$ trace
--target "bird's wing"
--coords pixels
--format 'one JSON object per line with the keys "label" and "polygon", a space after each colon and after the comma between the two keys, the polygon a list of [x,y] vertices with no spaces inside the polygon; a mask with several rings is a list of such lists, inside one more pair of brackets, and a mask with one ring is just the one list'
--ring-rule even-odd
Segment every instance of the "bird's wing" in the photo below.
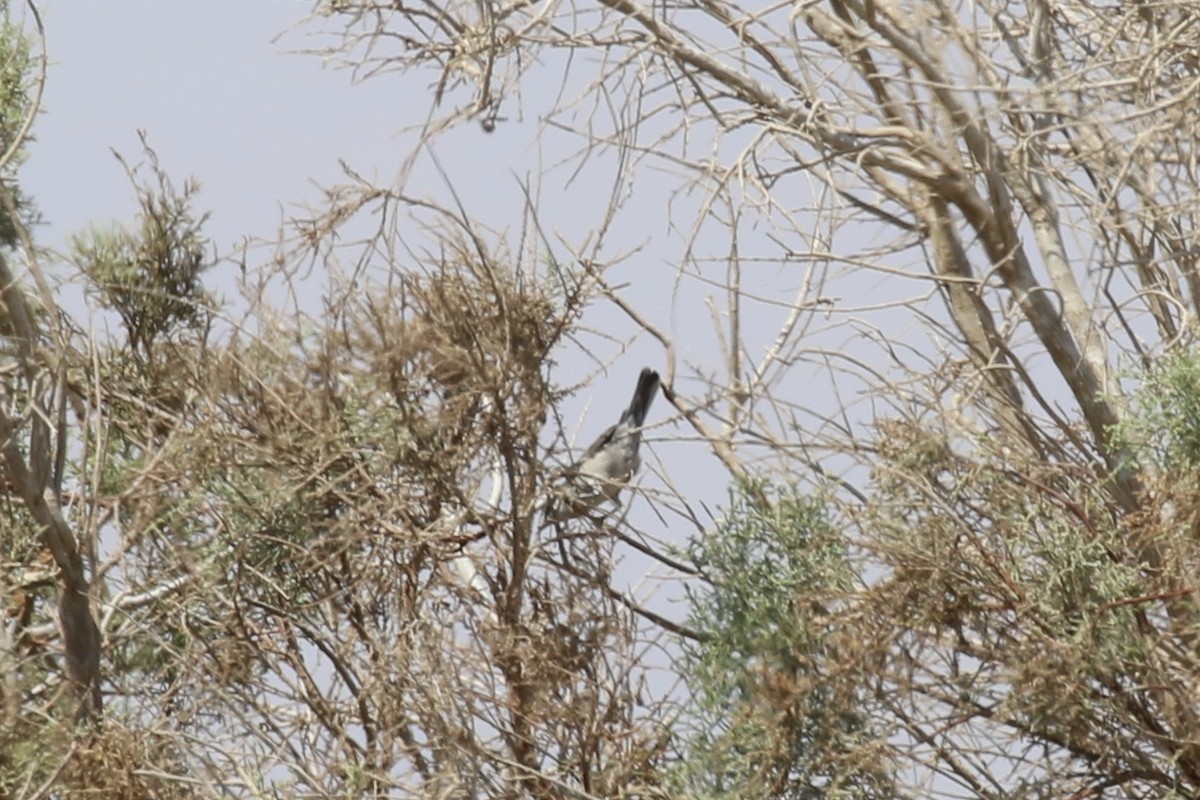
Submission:
{"label": "bird's wing", "polygon": [[584,452],[576,464],[583,463],[593,456],[603,448],[611,443],[618,429],[618,425],[612,425],[603,432]]}

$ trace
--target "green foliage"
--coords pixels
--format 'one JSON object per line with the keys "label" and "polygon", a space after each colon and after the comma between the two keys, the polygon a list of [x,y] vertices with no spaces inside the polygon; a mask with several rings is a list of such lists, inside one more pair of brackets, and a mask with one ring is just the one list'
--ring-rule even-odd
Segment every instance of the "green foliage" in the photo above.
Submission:
{"label": "green foliage", "polygon": [[[1027,646],[1043,653],[1051,642],[1073,652],[1078,645],[1095,668],[1086,674],[1106,674],[1123,666],[1137,637],[1133,610],[1122,603],[1141,593],[1142,565],[1126,554],[1129,534],[1108,506],[1105,485],[1091,472],[1031,460],[1018,469],[990,454],[985,444],[971,449],[963,439],[962,454],[943,446],[938,457],[917,467],[910,454],[926,448],[938,435],[921,427],[892,420],[881,425],[880,456],[869,517],[865,521],[893,578],[890,589],[902,595],[902,621],[918,629],[950,629],[970,640],[993,644],[999,661],[1016,640],[997,610],[1020,609],[1037,633]],[[1024,652],[1013,661],[1026,661]]]}
{"label": "green foliage", "polygon": [[28,116],[33,113],[31,91],[36,77],[33,72],[35,62],[31,40],[20,25],[11,19],[8,2],[0,2],[0,156],[15,147],[11,157],[0,171],[3,188],[8,194],[0,205],[0,244],[10,247],[15,246],[19,239],[19,228],[36,222],[37,214],[31,202],[21,193],[14,180],[16,171],[26,158],[24,146],[31,138],[26,131],[24,141],[19,141]]}
{"label": "green foliage", "polygon": [[716,528],[691,545],[691,556],[706,578],[707,592],[689,592],[693,608],[689,624],[706,635],[703,643],[690,647],[685,668],[695,706],[693,747],[681,779],[697,796],[731,798],[769,797],[792,798],[887,796],[887,782],[859,757],[872,739],[862,719],[860,695],[830,672],[836,646],[825,605],[850,589],[851,573],[843,541],[831,526],[824,503],[789,488],[743,486],[733,497],[730,511]]}
{"label": "green foliage", "polygon": [[[103,727],[82,738],[67,724],[54,720],[42,720],[11,741],[0,738],[0,751],[4,752],[10,768],[7,772],[0,770],[0,795],[6,798],[46,796],[69,800],[104,797],[113,800],[179,800],[201,796],[190,778],[185,760],[170,736],[145,728],[137,722],[128,723],[110,714]],[[52,791],[33,793],[29,787],[43,784]]]}
{"label": "green foliage", "polygon": [[199,185],[189,179],[178,191],[162,169],[152,151],[146,150],[154,180],[153,184],[139,183],[137,168],[128,171],[136,190],[139,209],[135,230],[118,227],[98,227],[73,239],[72,259],[90,279],[103,306],[117,313],[124,324],[132,351],[147,358],[157,340],[182,328],[192,327],[206,320],[203,312],[210,304],[201,285],[200,276],[210,263],[208,241],[201,231],[208,214],[197,215],[191,206]]}
{"label": "green foliage", "polygon": [[1142,382],[1134,397],[1137,412],[1114,430],[1115,435],[1134,455],[1137,460],[1164,470],[1196,467],[1200,462],[1200,352],[1189,350],[1167,356],[1159,360],[1142,374]]}
{"label": "green foliage", "polygon": [[[990,744],[998,764],[1009,758],[1007,773],[1019,774],[1025,763],[1010,754],[1039,747],[1052,767],[1021,779],[1021,792],[1029,796],[1063,796],[1063,776],[1107,759],[1122,760],[1144,733],[1142,711],[1129,704],[1126,686],[1155,685],[1173,693],[1174,669],[1155,652],[1162,640],[1146,635],[1162,612],[1155,594],[1168,595],[1195,574],[1189,546],[1164,548],[1157,569],[1138,557],[1136,543],[1150,539],[1162,544],[1169,539],[1156,510],[1129,512],[1113,506],[1105,483],[1092,468],[997,449],[991,436],[959,436],[951,448],[945,427],[881,419],[870,504],[859,518],[863,540],[887,567],[882,577],[864,597],[862,633],[883,629],[900,645],[880,657],[881,684],[900,687],[906,695],[937,699],[922,731],[946,736],[938,745],[950,754],[965,751],[982,739],[973,724],[944,725],[944,720],[1005,720]],[[1179,694],[1190,697],[1190,680]],[[1184,707],[1192,701],[1170,698]]]}

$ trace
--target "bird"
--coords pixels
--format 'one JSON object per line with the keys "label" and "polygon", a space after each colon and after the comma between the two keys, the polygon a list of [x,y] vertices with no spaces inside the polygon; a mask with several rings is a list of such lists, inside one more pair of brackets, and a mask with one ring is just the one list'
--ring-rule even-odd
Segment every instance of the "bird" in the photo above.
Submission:
{"label": "bird", "polygon": [[647,367],[642,369],[630,404],[622,413],[617,423],[605,430],[585,451],[578,461],[564,472],[560,485],[556,486],[546,506],[545,517],[550,522],[561,522],[581,516],[594,509],[606,500],[615,501],[621,489],[630,479],[640,465],[639,451],[643,424],[660,385],[660,378],[657,372]]}

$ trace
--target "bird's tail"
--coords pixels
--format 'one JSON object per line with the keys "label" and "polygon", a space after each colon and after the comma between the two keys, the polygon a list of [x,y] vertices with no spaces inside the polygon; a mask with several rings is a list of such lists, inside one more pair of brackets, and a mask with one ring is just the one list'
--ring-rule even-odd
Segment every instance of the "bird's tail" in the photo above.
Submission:
{"label": "bird's tail", "polygon": [[636,428],[642,426],[659,387],[659,373],[649,368],[643,368],[638,379],[637,386],[628,409],[623,416],[623,420],[630,420]]}

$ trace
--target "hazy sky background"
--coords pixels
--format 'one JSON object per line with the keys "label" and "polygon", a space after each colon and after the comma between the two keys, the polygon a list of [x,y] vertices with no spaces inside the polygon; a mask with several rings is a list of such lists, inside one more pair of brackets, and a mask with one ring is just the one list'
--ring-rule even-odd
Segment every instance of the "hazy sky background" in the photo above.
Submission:
{"label": "hazy sky background", "polygon": [[177,180],[193,174],[204,184],[200,202],[214,211],[209,232],[225,251],[245,234],[270,235],[278,225],[281,203],[315,197],[310,181],[337,178],[337,157],[352,155],[383,166],[390,155],[389,134],[398,120],[387,112],[386,85],[348,86],[347,74],[324,69],[316,58],[283,55],[272,39],[306,11],[300,2],[157,2],[81,3],[62,0],[42,6],[51,63],[41,116],[23,180],[48,220],[52,240],[97,220],[128,219],[134,207],[128,181],[110,152],[116,150],[135,162],[141,153],[136,130],[143,128],[167,168]]}

